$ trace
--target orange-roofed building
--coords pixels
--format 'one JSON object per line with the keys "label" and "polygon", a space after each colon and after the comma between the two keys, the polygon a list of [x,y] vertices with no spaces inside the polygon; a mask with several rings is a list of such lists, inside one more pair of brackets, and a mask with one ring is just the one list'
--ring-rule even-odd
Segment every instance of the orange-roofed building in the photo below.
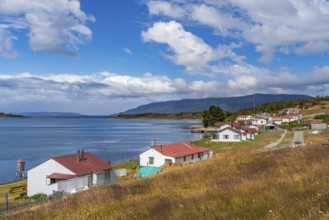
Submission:
{"label": "orange-roofed building", "polygon": [[73,193],[83,189],[87,189],[95,185],[106,184],[115,184],[116,179],[114,170],[109,163],[104,161],[90,153],[84,153],[83,151],[79,151],[75,154],[57,157],[54,157],[42,163],[28,171],[28,197],[38,193],[43,193],[49,195],[51,195],[56,192],[67,193]]}
{"label": "orange-roofed building", "polygon": [[185,143],[180,143],[165,145],[157,145],[153,146],[149,149],[140,154],[139,161],[139,166],[151,166],[160,167],[167,163],[169,164],[174,163],[178,163],[183,164],[189,162],[194,162],[206,159],[212,156],[214,154],[210,148],[202,147],[198,147],[194,145],[190,142],[183,142]]}

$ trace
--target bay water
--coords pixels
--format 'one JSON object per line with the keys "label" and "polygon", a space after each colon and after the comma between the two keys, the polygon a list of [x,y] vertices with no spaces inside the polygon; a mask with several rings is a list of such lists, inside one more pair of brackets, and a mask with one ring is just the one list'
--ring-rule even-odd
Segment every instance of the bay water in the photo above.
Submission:
{"label": "bay water", "polygon": [[154,138],[158,144],[167,144],[198,140],[202,137],[201,134],[191,133],[187,126],[196,125],[202,123],[198,120],[124,120],[110,119],[99,117],[69,118],[51,117],[47,118],[41,117],[35,117],[33,118],[6,118],[0,119],[0,184],[15,180],[16,163],[18,159],[22,159],[26,161],[26,170],[27,170],[53,157],[58,156],[73,154],[79,149],[92,153],[104,160],[115,163],[132,159],[138,159],[139,154],[150,147],[151,142]]}

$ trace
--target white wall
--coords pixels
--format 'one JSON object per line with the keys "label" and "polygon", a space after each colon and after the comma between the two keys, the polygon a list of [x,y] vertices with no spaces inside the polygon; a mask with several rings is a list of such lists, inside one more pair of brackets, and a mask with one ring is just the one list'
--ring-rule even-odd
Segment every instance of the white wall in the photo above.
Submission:
{"label": "white wall", "polygon": [[31,196],[38,193],[44,193],[50,196],[53,192],[53,190],[57,190],[57,184],[51,184],[51,186],[49,180],[47,183],[47,176],[53,173],[69,174],[74,175],[76,174],[74,173],[52,159],[49,160],[29,170],[28,173],[27,190],[28,196]]}
{"label": "white wall", "polygon": [[[218,133],[218,140],[216,141],[225,142],[240,142],[241,140],[241,135],[232,131],[228,129],[223,131],[222,131]],[[239,139],[234,139],[234,135],[239,135]],[[224,139],[225,134],[226,135],[228,135],[228,139]]]}
{"label": "white wall", "polygon": [[116,181],[115,168],[111,168],[110,171],[110,177],[109,179],[105,179],[105,172],[101,173],[96,175],[97,174],[93,174],[93,185],[97,185],[108,184],[112,185],[116,183]]}
{"label": "white wall", "polygon": [[[175,162],[175,158],[163,155],[156,150],[152,148],[150,148],[150,149],[140,154],[139,159],[139,165],[142,166],[151,166],[160,167],[165,164],[165,159],[171,159],[174,164]],[[153,165],[149,164],[149,157],[154,157],[154,163]]]}

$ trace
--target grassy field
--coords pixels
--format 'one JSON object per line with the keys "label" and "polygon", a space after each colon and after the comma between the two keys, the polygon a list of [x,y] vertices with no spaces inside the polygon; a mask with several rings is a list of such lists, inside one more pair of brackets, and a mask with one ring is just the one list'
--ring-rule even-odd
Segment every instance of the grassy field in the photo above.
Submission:
{"label": "grassy field", "polygon": [[271,133],[266,133],[260,134],[256,136],[255,140],[249,140],[241,142],[233,143],[213,142],[208,138],[193,142],[195,145],[200,146],[208,147],[212,149],[213,149],[214,153],[231,152],[236,152],[234,151],[241,149],[239,148],[244,148],[255,149],[263,147],[271,143],[272,142],[274,142],[280,138],[281,132],[269,132]]}
{"label": "grassy field", "polygon": [[15,187],[25,185],[27,184],[27,182],[26,180],[22,180],[22,181],[15,182],[7,184],[4,184],[0,185],[0,208],[4,207],[4,193],[7,192],[8,192],[8,202],[11,204],[18,202],[19,201],[13,199],[16,197],[18,197],[21,192],[26,192],[26,189],[25,191],[21,191],[13,193],[9,193],[9,190],[13,187]]}
{"label": "grassy field", "polygon": [[329,219],[329,146],[312,146],[301,148],[289,148],[272,151],[257,151],[245,148],[241,148],[233,153],[224,153],[218,154],[213,158],[198,164],[192,164],[165,171],[155,176],[111,187],[98,187],[82,193],[43,204],[9,216],[2,216],[3,219]]}
{"label": "grassy field", "polygon": [[125,168],[127,171],[127,176],[121,177],[117,177],[117,183],[119,183],[119,184],[124,182],[133,180],[134,175],[137,173],[138,161],[136,160],[130,160],[128,161],[122,162],[115,164],[113,164],[113,168],[114,167],[118,169]]}
{"label": "grassy field", "polygon": [[300,110],[300,114],[304,115],[313,114],[321,112],[329,113],[329,102],[327,101],[322,101],[320,104],[310,107],[306,109],[302,109]]}

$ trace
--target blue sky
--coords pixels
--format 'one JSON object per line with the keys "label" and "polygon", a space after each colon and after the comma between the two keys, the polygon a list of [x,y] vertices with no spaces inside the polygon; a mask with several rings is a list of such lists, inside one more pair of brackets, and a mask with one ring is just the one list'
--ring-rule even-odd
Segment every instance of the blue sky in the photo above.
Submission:
{"label": "blue sky", "polygon": [[18,0],[0,0],[0,108],[0,112],[54,111],[77,112],[85,114],[112,114],[151,102],[191,98],[218,97],[247,95],[255,93],[268,93],[305,94],[315,96],[329,95],[329,66],[328,62],[329,42],[329,2],[325,0],[269,0],[260,2],[256,0],[170,0],[166,1],[150,0]]}

